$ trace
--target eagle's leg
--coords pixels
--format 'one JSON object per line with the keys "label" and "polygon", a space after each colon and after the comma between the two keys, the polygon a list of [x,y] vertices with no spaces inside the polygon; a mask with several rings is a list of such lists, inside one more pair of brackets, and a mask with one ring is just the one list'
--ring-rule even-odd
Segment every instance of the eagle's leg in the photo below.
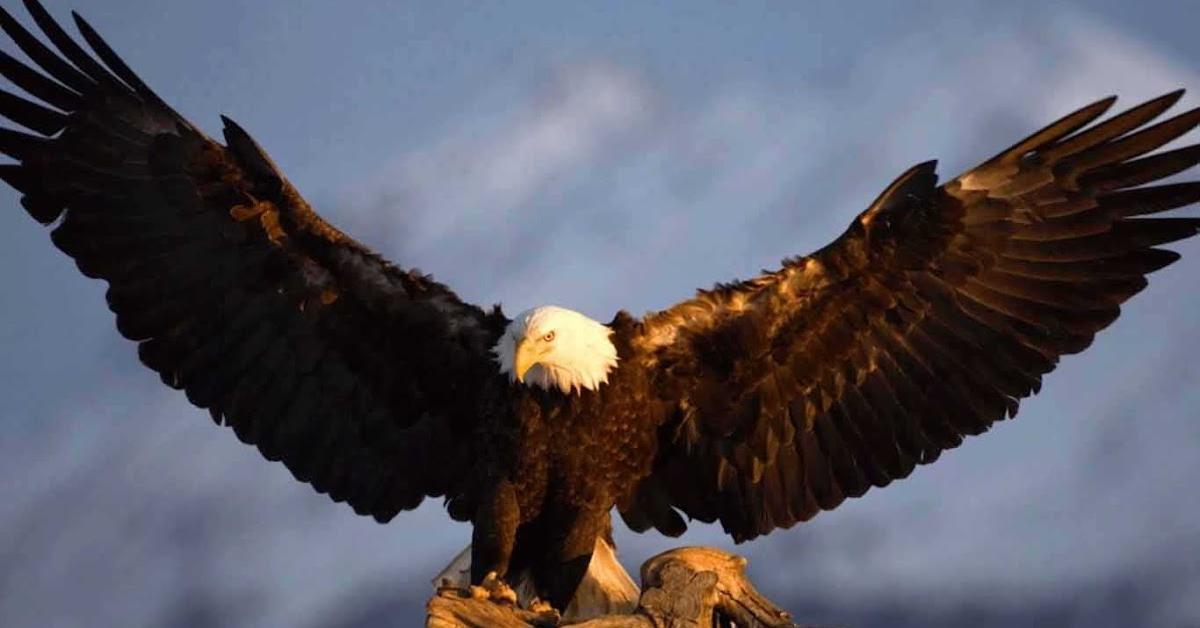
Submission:
{"label": "eagle's leg", "polygon": [[609,525],[609,514],[607,510],[580,511],[566,521],[567,525],[560,529],[565,530],[562,536],[551,539],[548,549],[534,575],[539,595],[560,611],[565,611],[588,570],[597,539],[605,533]]}
{"label": "eagle's leg", "polygon": [[516,602],[516,595],[503,579],[507,576],[519,522],[519,509],[514,488],[509,482],[501,482],[489,498],[482,500],[473,522],[471,569],[471,585],[484,586],[493,600]]}

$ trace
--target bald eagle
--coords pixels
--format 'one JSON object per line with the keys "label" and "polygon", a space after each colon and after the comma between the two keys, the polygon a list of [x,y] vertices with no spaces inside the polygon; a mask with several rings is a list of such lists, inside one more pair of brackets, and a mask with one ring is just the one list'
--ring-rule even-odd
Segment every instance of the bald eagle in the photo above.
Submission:
{"label": "bald eagle", "polygon": [[25,130],[0,129],[0,150],[16,162],[0,166],[0,178],[22,193],[21,204],[85,275],[108,281],[107,301],[122,335],[138,343],[139,359],[242,440],[331,498],[384,523],[428,497],[443,497],[450,517],[473,524],[471,578],[476,583],[529,571],[540,596],[561,610],[571,598],[615,506],[630,529],[680,535],[690,519],[718,523],[739,543],[795,524],[902,477],[1017,411],[1064,355],[1081,352],[1118,316],[1120,304],[1147,286],[1146,275],[1177,260],[1177,253],[1157,247],[1198,233],[1200,219],[1156,215],[1200,200],[1200,184],[1155,182],[1200,163],[1200,145],[1149,154],[1200,123],[1196,109],[1151,126],[1182,94],[1171,93],[1099,122],[1115,97],[1087,105],[941,186],[931,160],[902,174],[830,245],[747,281],[723,284],[667,309],[638,318],[621,311],[605,324],[563,307],[540,306],[512,317],[464,302],[444,284],[386,261],[319,217],[247,132],[224,117],[224,144],[205,135],[154,93],[77,14],[75,19],[86,50],[34,0],[24,2],[44,41],[0,8],[0,26],[29,61],[0,53],[0,72],[26,95],[0,92],[0,114]]}

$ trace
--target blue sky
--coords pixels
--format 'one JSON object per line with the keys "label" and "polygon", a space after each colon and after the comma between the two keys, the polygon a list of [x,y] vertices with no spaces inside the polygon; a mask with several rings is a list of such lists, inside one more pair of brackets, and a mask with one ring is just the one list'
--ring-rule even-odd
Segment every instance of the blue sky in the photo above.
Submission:
{"label": "blue sky", "polygon": [[[662,308],[715,281],[744,277],[833,239],[892,178],[914,163],[936,157],[946,179],[1075,107],[1115,92],[1126,106],[1182,85],[1200,91],[1200,42],[1193,33],[1199,11],[1184,3],[895,3],[527,3],[481,6],[477,3],[186,2],[186,0],[46,2],[58,17],[77,8],[157,91],[200,127],[217,134],[221,112],[247,127],[325,217],[397,262],[431,272],[473,302],[503,302],[510,313],[538,303],[558,303],[606,320],[620,307],[636,313]],[[164,625],[356,626],[421,608],[429,578],[468,541],[469,527],[451,523],[436,502],[381,527],[312,492],[210,421],[136,363],[134,346],[116,335],[99,282],[83,279],[5,190],[0,222],[0,540],[0,624],[7,626]],[[1019,416],[897,483],[796,528],[741,546],[763,588],[807,621],[860,625],[961,625],[965,618],[1031,625],[1185,625],[1200,622],[1200,505],[1188,493],[1200,471],[1197,369],[1200,244],[1179,244],[1185,261],[1161,273],[1086,354],[1066,360]],[[629,568],[676,541],[620,531],[617,539]],[[728,544],[718,529],[696,524],[682,542]]]}

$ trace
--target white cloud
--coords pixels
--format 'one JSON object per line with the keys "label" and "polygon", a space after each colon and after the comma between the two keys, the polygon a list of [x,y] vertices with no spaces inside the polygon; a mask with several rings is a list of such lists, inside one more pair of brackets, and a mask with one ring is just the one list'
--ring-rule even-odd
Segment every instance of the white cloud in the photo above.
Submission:
{"label": "white cloud", "polygon": [[[556,69],[546,81],[533,87],[518,103],[504,103],[503,114],[488,113],[462,121],[453,131],[430,146],[416,147],[375,175],[375,184],[366,186],[374,194],[403,199],[408,218],[397,238],[399,246],[413,259],[450,262],[466,250],[484,254],[481,263],[502,261],[503,250],[495,244],[512,241],[537,226],[528,223],[536,208],[537,197],[565,177],[577,176],[652,116],[653,93],[635,73],[604,61],[569,64]],[[466,108],[472,115],[478,107]]]}

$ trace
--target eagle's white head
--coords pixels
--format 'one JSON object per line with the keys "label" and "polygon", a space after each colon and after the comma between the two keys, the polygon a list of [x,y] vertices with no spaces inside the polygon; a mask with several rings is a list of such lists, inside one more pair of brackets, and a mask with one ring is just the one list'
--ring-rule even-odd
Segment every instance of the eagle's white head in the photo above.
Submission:
{"label": "eagle's white head", "polygon": [[546,390],[556,388],[564,393],[585,390],[597,390],[602,383],[607,382],[609,373],[618,363],[617,351],[610,339],[612,329],[578,312],[555,306],[541,306],[520,313],[509,325],[493,350],[502,373],[508,374],[511,381],[538,386]]}

